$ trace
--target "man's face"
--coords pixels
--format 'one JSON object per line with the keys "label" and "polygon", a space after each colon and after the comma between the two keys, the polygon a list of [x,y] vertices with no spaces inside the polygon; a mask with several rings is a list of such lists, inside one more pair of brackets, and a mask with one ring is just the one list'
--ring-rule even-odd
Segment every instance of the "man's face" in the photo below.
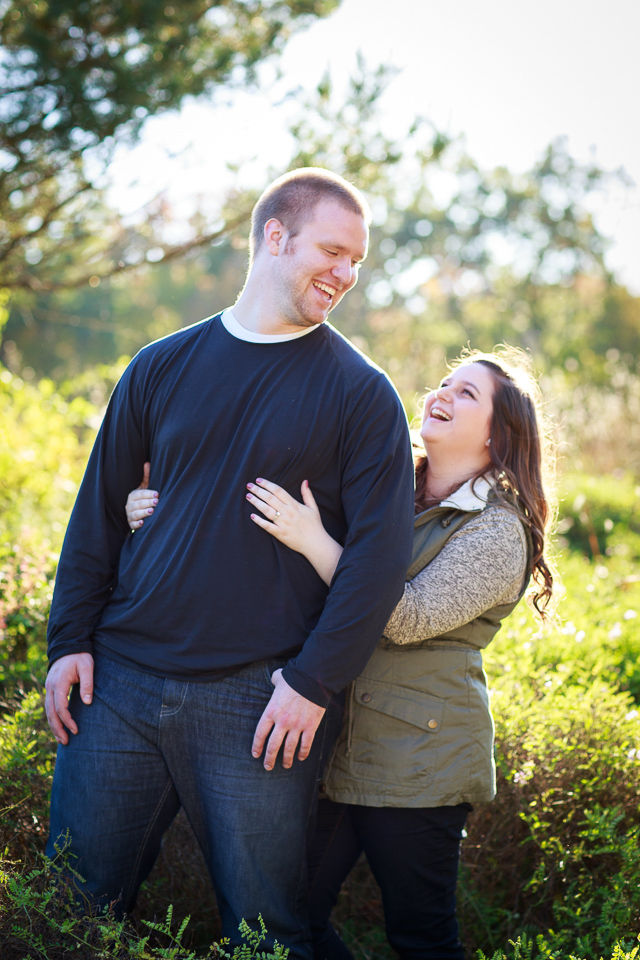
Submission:
{"label": "man's face", "polygon": [[291,324],[302,327],[312,326],[323,322],[330,312],[357,281],[359,266],[367,254],[368,230],[362,217],[334,201],[320,201],[315,208],[313,218],[303,225],[296,237],[284,236],[276,267],[279,274],[279,308]]}

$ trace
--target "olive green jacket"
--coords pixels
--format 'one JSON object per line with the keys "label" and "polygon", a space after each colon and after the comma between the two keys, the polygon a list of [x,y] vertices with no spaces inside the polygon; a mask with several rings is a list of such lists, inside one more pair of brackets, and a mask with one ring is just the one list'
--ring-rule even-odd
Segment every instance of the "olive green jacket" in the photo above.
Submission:
{"label": "olive green jacket", "polygon": [[[474,620],[433,639],[399,647],[383,637],[362,674],[355,681],[348,694],[345,721],[327,769],[323,791],[334,801],[371,806],[429,807],[486,801],[495,797],[495,768],[493,758],[493,724],[481,654],[525,591],[530,573],[527,569],[518,598],[485,611]],[[449,538],[479,513],[440,505],[415,517],[413,559],[406,578],[410,580],[441,551]]]}

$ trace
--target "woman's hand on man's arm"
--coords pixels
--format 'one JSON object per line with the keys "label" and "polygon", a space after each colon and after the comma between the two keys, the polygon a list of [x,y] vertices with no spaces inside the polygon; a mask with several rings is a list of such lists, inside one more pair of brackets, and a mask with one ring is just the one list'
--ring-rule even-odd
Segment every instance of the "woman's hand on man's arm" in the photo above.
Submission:
{"label": "woman's hand on man's arm", "polygon": [[250,514],[253,521],[285,545],[306,557],[324,582],[329,585],[334,574],[343,550],[342,546],[329,535],[323,526],[319,510],[306,480],[301,484],[302,503],[294,499],[282,487],[259,477],[255,483],[248,483],[247,500],[265,516]]}
{"label": "woman's hand on man's arm", "polygon": [[[342,546],[329,535],[324,528],[317,505],[306,480],[301,485],[303,504],[294,499],[281,487],[267,480],[260,478],[248,485],[247,500],[265,516],[251,514],[252,520],[289,548],[304,555],[327,585],[331,582],[343,550]],[[139,487],[129,493],[125,507],[128,523],[132,531],[140,528],[147,517],[153,514],[159,496],[158,492],[149,490],[150,463],[145,463],[143,477]]]}
{"label": "woman's hand on man's arm", "polygon": [[144,464],[142,480],[138,488],[129,493],[125,507],[128,523],[132,532],[142,526],[145,517],[153,514],[154,508],[158,502],[158,493],[148,489],[149,485],[150,463],[148,462]]}

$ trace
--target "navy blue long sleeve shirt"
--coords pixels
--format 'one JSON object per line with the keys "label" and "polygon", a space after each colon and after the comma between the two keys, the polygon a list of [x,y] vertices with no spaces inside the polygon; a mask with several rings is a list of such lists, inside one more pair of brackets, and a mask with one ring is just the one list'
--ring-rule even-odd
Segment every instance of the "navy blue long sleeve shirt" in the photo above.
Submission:
{"label": "navy blue long sleeve shirt", "polygon": [[[206,680],[226,675],[251,662],[274,657],[288,661],[283,676],[298,693],[323,706],[362,670],[400,596],[411,552],[413,478],[406,419],[397,394],[385,374],[326,323],[308,335],[284,342],[250,343],[231,336],[217,315],[143,348],[130,364],[113,393],[80,489],[63,546],[49,624],[49,662],[68,654],[97,650],[148,672],[171,678]],[[298,498],[302,480],[308,479],[328,532],[345,547],[329,589],[302,555],[290,550],[252,522],[245,484],[261,476],[274,481]],[[162,492],[158,505],[139,531],[130,535],[123,508],[128,492],[139,484],[144,461],[151,461],[151,487]]]}

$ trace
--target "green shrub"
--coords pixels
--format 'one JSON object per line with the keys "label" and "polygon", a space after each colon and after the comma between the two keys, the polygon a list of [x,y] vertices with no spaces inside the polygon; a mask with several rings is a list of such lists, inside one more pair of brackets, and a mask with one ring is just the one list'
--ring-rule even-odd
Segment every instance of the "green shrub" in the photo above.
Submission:
{"label": "green shrub", "polygon": [[[509,941],[509,947],[506,953],[502,950],[496,951],[492,957],[486,957],[480,949],[477,953],[478,960],[543,960],[543,958],[552,958],[558,960],[585,960],[572,954],[558,953],[551,949],[544,937],[539,936],[532,940],[524,934],[515,941]],[[637,946],[629,950],[622,943],[618,942],[612,947],[611,960],[637,960],[639,951]]]}
{"label": "green shrub", "polygon": [[0,724],[0,851],[4,850],[17,859],[32,864],[35,853],[43,848],[48,828],[48,806],[54,759],[54,748],[46,722],[40,692],[34,690],[19,702],[7,705],[8,712]]}
{"label": "green shrub", "polygon": [[572,953],[596,960],[620,940],[628,951],[640,927],[640,722],[630,697],[597,682],[588,687],[568,686],[558,674],[548,686],[513,684],[507,674],[495,682],[493,700],[496,721],[498,796],[494,803],[477,809],[470,820],[460,898],[467,941],[478,948],[496,950],[522,932],[543,936],[551,956],[565,957]]}
{"label": "green shrub", "polygon": [[[559,958],[635,960],[634,937],[640,927],[640,730],[633,700],[640,703],[640,579],[636,571],[640,553],[640,495],[631,476],[589,478],[572,474],[565,479],[560,528],[568,549],[561,558],[564,592],[560,605],[561,628],[543,633],[523,607],[515,611],[485,657],[496,717],[499,793],[495,803],[476,810],[470,819],[459,897],[466,944],[499,960]],[[173,957],[185,960],[196,950],[218,956],[219,948],[207,948],[219,928],[206,869],[185,818],[177,818],[156,868],[141,892],[136,926],[118,924],[110,917],[78,917],[54,867],[39,860],[47,827],[48,800],[54,756],[39,693],[46,667],[45,629],[58,549],[102,407],[115,378],[115,371],[101,370],[59,387],[45,381],[35,387],[0,371],[0,450],[17,454],[0,453],[0,510],[5,540],[0,546],[0,695],[5,715],[0,724],[0,850],[4,850],[0,891],[0,938],[3,959],[81,957]],[[365,865],[358,867],[342,895],[337,920],[356,955],[380,960],[393,956],[383,935],[380,895]],[[171,903],[177,913],[195,915],[188,927],[172,923]]]}
{"label": "green shrub", "polygon": [[30,385],[0,366],[0,524],[2,531],[0,542],[0,697],[11,698],[19,688],[27,688],[43,681],[46,669],[45,642],[46,625],[57,559],[67,521],[100,419],[100,413],[123,366],[123,361],[113,368],[102,367],[86,373],[80,378],[55,386],[49,379]]}
{"label": "green shrub", "polygon": [[34,544],[56,550],[60,548],[64,531],[108,397],[125,363],[124,358],[112,367],[99,367],[77,378],[58,385],[46,379],[36,384],[25,382],[0,365],[0,517],[2,521],[2,540],[13,547],[19,542],[22,550],[31,549]]}
{"label": "green shrub", "polygon": [[173,907],[169,907],[163,921],[141,921],[139,930],[129,920],[117,921],[107,909],[101,914],[79,911],[72,881],[67,880],[68,864],[63,865],[61,857],[51,862],[41,857],[38,867],[28,870],[17,870],[15,864],[0,861],[0,940],[3,960],[66,960],[70,957],[84,960],[194,960],[199,957],[203,960],[287,960],[289,951],[275,942],[272,950],[260,951],[268,933],[260,916],[258,930],[253,929],[243,920],[238,928],[245,942],[231,953],[225,949],[229,942],[212,943],[205,952],[197,952],[187,944],[189,915],[176,925],[173,921]]}
{"label": "green shrub", "polygon": [[52,595],[56,561],[56,556],[43,548],[37,554],[21,550],[16,546],[6,544],[0,548],[0,693],[6,699],[15,695],[18,690],[37,686],[42,683],[46,672],[46,627]]}
{"label": "green shrub", "polygon": [[607,556],[623,556],[631,560],[640,560],[640,486],[631,474],[620,471],[613,475],[592,476],[570,473],[563,476],[558,531],[564,546],[592,557]]}
{"label": "green shrub", "polygon": [[85,430],[79,431],[72,426],[68,404],[54,389],[53,384],[45,381],[39,386],[29,385],[5,371],[0,373],[0,512],[5,542],[30,546],[33,541],[60,543],[65,519],[71,508],[88,453]]}
{"label": "green shrub", "polygon": [[581,554],[564,552],[560,558],[563,594],[557,607],[562,621],[558,626],[543,632],[523,603],[515,610],[486,652],[485,664],[492,689],[506,672],[510,683],[532,684],[534,689],[559,679],[566,683],[588,686],[598,679],[617,689],[630,692],[640,703],[640,578],[626,558],[616,557],[591,560]]}

